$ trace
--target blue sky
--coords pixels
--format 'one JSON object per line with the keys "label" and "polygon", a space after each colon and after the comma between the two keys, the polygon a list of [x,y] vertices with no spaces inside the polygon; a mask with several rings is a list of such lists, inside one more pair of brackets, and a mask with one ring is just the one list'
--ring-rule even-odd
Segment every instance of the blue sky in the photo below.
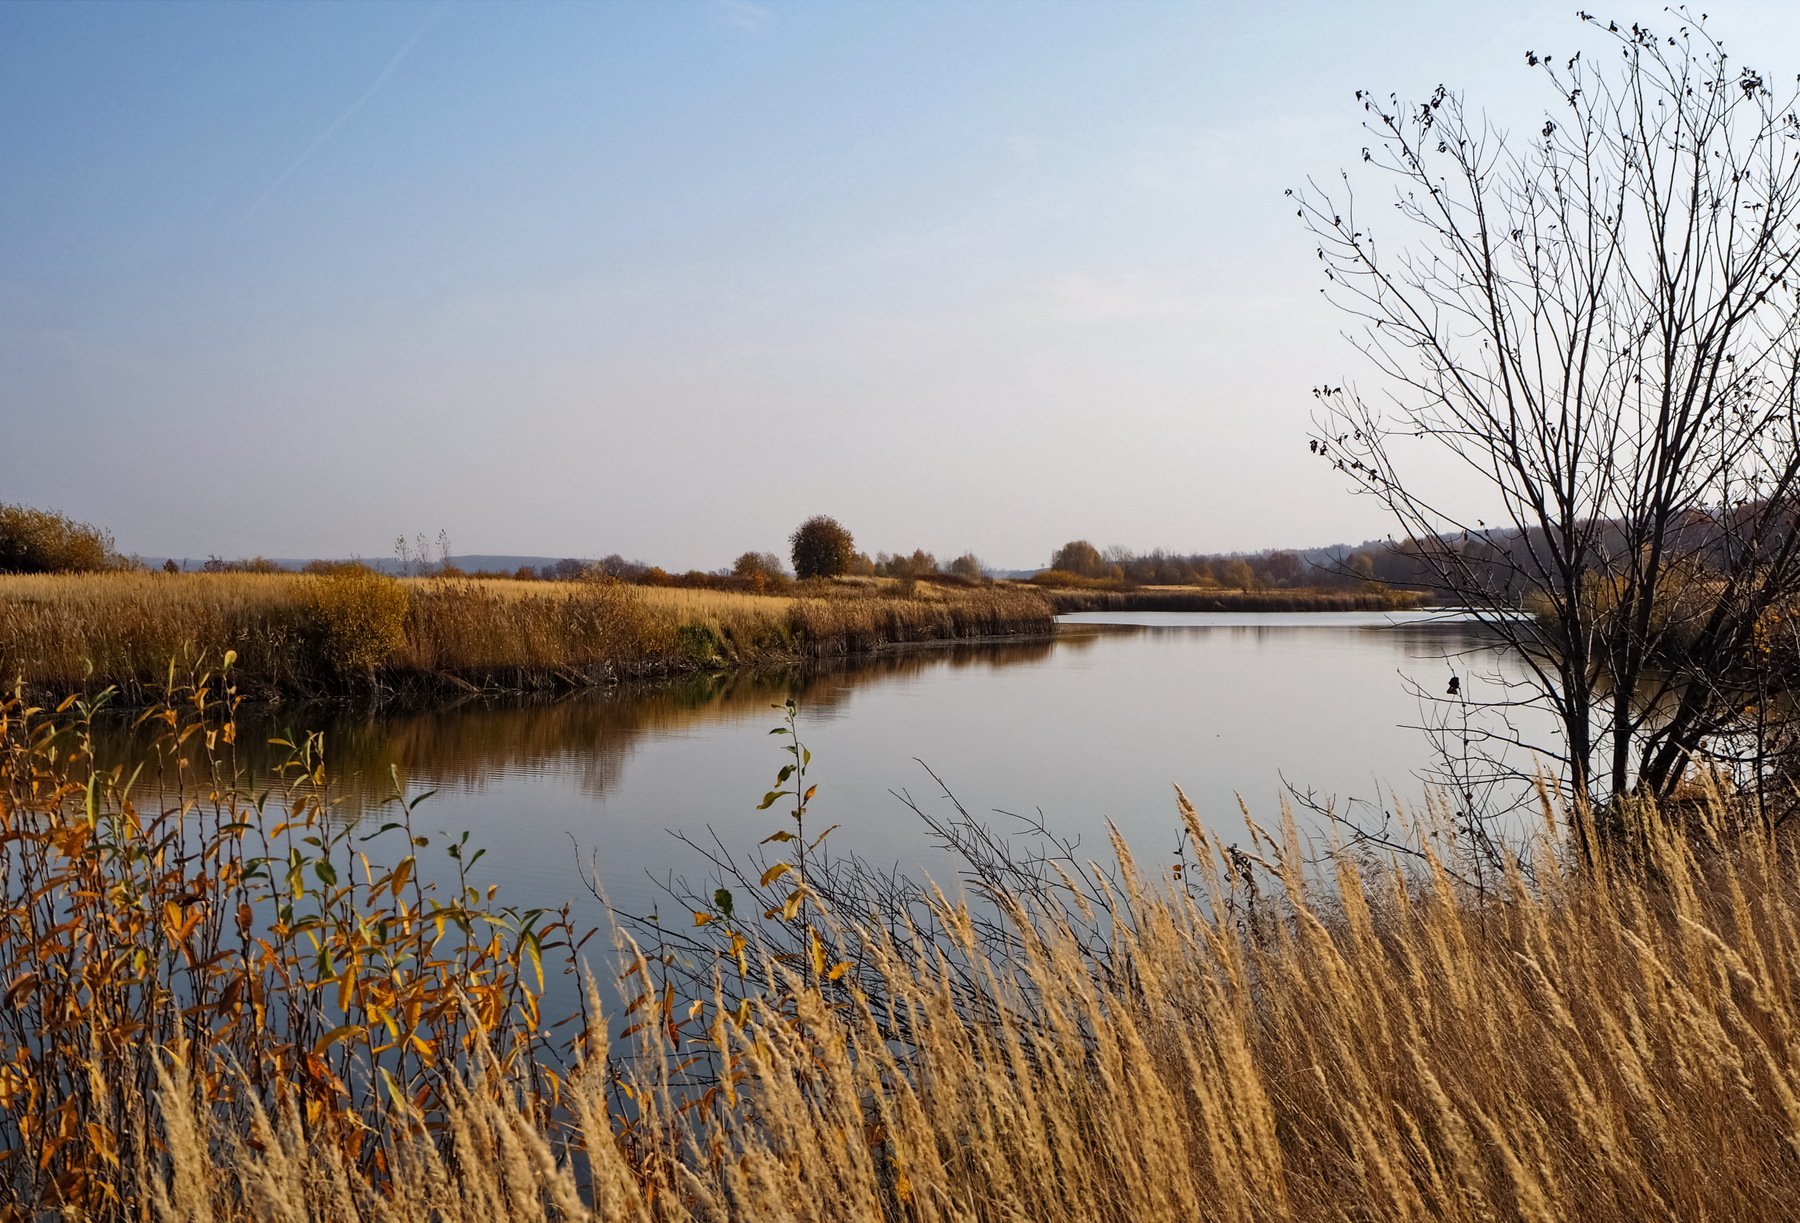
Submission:
{"label": "blue sky", "polygon": [[[0,15],[0,496],[111,526],[124,548],[148,554],[385,555],[395,534],[447,530],[457,551],[637,556],[678,568],[720,566],[745,549],[776,549],[805,515],[834,513],[869,550],[972,551],[1001,566],[1040,564],[1065,539],[1198,551],[1308,545],[1386,534],[1377,507],[1353,498],[1306,454],[1310,386],[1358,371],[1282,189],[1355,163],[1363,142],[1354,88],[1422,94],[1442,80],[1505,119],[1529,122],[1546,104],[1523,50],[1572,50],[1585,41],[1570,5],[709,2],[646,4],[5,4]],[[1774,5],[1719,4],[1712,25],[1731,47],[1800,47],[1800,18]]]}

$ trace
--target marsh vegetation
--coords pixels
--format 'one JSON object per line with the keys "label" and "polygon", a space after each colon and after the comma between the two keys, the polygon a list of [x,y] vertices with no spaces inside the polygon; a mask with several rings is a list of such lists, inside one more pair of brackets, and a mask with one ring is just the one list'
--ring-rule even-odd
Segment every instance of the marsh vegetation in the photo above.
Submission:
{"label": "marsh vegetation", "polygon": [[[968,895],[870,888],[850,855],[831,867],[785,842],[756,880],[702,900],[666,942],[591,940],[556,909],[514,908],[483,885],[477,846],[419,833],[416,796],[400,791],[380,832],[332,819],[329,765],[308,740],[255,776],[235,767],[231,693],[213,675],[147,717],[161,732],[144,762],[175,802],[140,804],[145,774],[94,765],[84,708],[0,707],[0,847],[12,902],[0,917],[8,1006],[0,1025],[1,1181],[13,1204],[107,1218],[1003,1218],[1025,1209],[1071,1219],[1242,1217],[1636,1218],[1788,1213],[1800,1206],[1790,1135],[1800,1123],[1799,1029],[1786,1002],[1800,973],[1800,905],[1792,847],[1706,819],[1678,834],[1647,804],[1602,859],[1576,852],[1593,828],[1546,800],[1529,862],[1476,890],[1450,837],[1422,875],[1388,862],[1313,864],[1291,820],[1247,828],[1228,846],[1178,794],[1169,815],[1186,849],[1174,865],[1143,866],[1121,841],[1093,861],[998,854],[977,819],[950,817],[972,881]],[[563,1027],[540,1007],[545,981],[580,962],[608,975],[627,1001],[616,1018],[590,1007]],[[800,771],[784,775],[766,824],[816,838]]]}
{"label": "marsh vegetation", "polygon": [[1050,632],[1052,609],[1036,592],[1005,585],[947,586],[860,581],[806,584],[784,595],[626,584],[604,576],[565,583],[443,577],[398,579],[347,564],[314,574],[178,574],[123,572],[0,577],[0,672],[42,694],[116,686],[127,700],[141,699],[169,681],[171,673],[235,650],[241,690],[261,696],[567,689],[638,677],[754,664],[773,665],[921,641]]}

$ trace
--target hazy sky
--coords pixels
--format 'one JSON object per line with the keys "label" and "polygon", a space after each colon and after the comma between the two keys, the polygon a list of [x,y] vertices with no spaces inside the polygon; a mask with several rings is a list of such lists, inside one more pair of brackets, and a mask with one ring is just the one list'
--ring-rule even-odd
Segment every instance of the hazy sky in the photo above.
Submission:
{"label": "hazy sky", "polygon": [[[1317,259],[1281,190],[1360,160],[1358,86],[1419,96],[1443,81],[1504,117],[1529,122],[1547,101],[1522,52],[1596,46],[1562,4],[799,3],[780,0],[597,4],[30,4],[0,4],[0,500],[48,506],[113,528],[123,549],[149,554],[387,555],[396,534],[449,532],[455,551],[634,556],[680,568],[720,566],[745,549],[777,549],[805,515],[835,514],[868,550],[973,551],[999,566],[1039,565],[1065,539],[1207,551],[1318,544],[1387,534],[1387,523],[1306,454],[1311,385],[1360,371],[1321,296]],[[1708,4],[1727,46],[1783,75],[1800,67],[1800,5]],[[1656,4],[1601,15],[1672,25]]]}

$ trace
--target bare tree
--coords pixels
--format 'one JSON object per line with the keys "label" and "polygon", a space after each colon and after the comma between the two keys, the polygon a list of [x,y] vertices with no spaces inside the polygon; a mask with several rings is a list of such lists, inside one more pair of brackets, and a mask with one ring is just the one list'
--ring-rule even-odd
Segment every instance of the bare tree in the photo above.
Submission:
{"label": "bare tree", "polygon": [[[1583,19],[1605,54],[1526,58],[1556,99],[1541,126],[1522,141],[1498,131],[1442,86],[1420,104],[1359,94],[1372,138],[1361,160],[1397,185],[1392,202],[1404,242],[1389,243],[1357,208],[1350,179],[1293,193],[1326,270],[1328,297],[1359,321],[1352,338],[1378,371],[1382,393],[1321,387],[1312,448],[1390,511],[1429,582],[1464,604],[1522,659],[1529,683],[1497,704],[1537,704],[1553,711],[1561,742],[1544,745],[1570,795],[1597,804],[1630,792],[1669,797],[1695,765],[1726,764],[1761,778],[1769,715],[1791,703],[1793,674],[1772,671],[1756,643],[1800,593],[1796,495],[1800,490],[1800,275],[1800,128],[1792,93],[1778,99],[1765,76],[1731,60],[1703,23],[1678,12],[1672,34]],[[1447,458],[1464,479],[1456,489],[1428,472]]]}

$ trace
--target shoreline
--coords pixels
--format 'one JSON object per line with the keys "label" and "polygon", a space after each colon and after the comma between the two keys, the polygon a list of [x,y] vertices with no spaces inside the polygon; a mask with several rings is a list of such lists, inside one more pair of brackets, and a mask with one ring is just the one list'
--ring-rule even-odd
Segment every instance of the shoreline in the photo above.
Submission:
{"label": "shoreline", "polygon": [[114,707],[142,708],[204,680],[216,689],[226,652],[236,655],[229,673],[237,695],[248,703],[271,706],[319,702],[427,703],[447,698],[567,693],[698,675],[782,669],[921,646],[1047,638],[1054,633],[1054,610],[1039,592],[1003,584],[957,587],[856,582],[822,583],[779,595],[633,586],[609,582],[535,583],[457,579],[393,579],[365,573],[334,583],[287,575],[130,575],[0,578],[0,676],[35,698],[115,690]]}
{"label": "shoreline", "polygon": [[1056,614],[1104,611],[1235,612],[1249,613],[1379,611],[1416,610],[1431,606],[1425,594],[1392,589],[1347,591],[1313,589],[1277,590],[1211,590],[1175,587],[1153,587],[1130,590],[1083,590],[1064,588],[1043,588]]}
{"label": "shoreline", "polygon": [[365,573],[344,578],[261,575],[122,574],[0,578],[0,678],[36,698],[115,689],[114,707],[143,708],[204,680],[215,686],[227,651],[235,655],[230,677],[240,699],[258,705],[352,702],[411,705],[455,699],[562,694],[711,674],[728,675],[861,659],[924,647],[1054,638],[1059,615],[1086,611],[1291,612],[1392,611],[1426,606],[1421,595],[1397,591],[1133,589],[1081,590],[1016,583],[950,584],[852,579],[808,584],[779,595],[591,582],[554,583],[442,578],[396,579]]}

